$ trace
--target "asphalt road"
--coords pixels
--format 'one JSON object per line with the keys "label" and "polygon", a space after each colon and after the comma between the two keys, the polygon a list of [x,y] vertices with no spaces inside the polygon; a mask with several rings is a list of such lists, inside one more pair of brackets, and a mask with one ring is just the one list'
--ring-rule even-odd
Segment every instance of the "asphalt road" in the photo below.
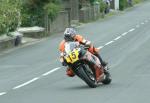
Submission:
{"label": "asphalt road", "polygon": [[40,42],[33,45],[18,48],[2,55],[0,55],[0,103],[98,103],[139,103],[143,102],[146,103],[150,103],[150,88],[150,63],[150,15],[150,1],[141,4],[117,15],[106,19],[97,21],[84,25],[77,29],[77,31],[85,36],[85,38],[90,39],[97,47],[101,47],[101,54],[104,59],[109,62],[110,70],[113,80],[110,85],[99,85],[97,88],[91,89],[82,81],[78,77],[70,78],[65,75],[65,68],[61,66],[58,60],[59,53],[58,50],[58,45],[62,38],[63,38],[63,34],[53,35],[47,39],[45,39]]}

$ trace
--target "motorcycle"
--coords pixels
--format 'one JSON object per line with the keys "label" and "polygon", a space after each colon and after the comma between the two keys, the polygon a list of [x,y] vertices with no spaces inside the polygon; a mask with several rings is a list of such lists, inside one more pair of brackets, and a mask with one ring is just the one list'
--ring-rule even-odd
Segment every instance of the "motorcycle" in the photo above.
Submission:
{"label": "motorcycle", "polygon": [[[98,87],[96,86],[100,83],[106,84],[110,84],[112,79],[111,80],[111,76],[108,70],[108,67],[103,67],[100,63],[99,59],[88,51],[86,47],[82,45],[77,42],[69,42],[65,44],[65,50],[63,58],[69,67],[71,68],[75,75],[76,75],[84,81],[89,87],[93,88]],[[96,65],[99,65],[99,68],[95,69]],[[99,70],[98,71],[98,72],[95,71]]]}

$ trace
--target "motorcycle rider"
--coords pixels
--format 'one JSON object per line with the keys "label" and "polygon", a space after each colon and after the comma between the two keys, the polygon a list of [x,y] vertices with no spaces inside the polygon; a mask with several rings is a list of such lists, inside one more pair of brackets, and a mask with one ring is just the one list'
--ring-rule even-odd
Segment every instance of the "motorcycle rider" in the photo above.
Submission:
{"label": "motorcycle rider", "polygon": [[[100,61],[102,66],[104,67],[108,64],[104,61],[103,61],[99,53],[98,54],[99,50],[99,49],[94,47],[91,42],[83,38],[84,37],[76,33],[76,31],[72,28],[66,28],[66,30],[64,32],[64,40],[62,40],[59,46],[60,54],[61,54],[60,61],[61,61],[63,66],[67,66],[67,65],[63,59],[63,55],[65,47],[65,43],[70,41],[74,41],[78,42],[86,47],[88,47],[88,51],[95,55]],[[72,70],[73,69],[67,68],[66,74],[70,77],[73,77],[74,75],[74,74]]]}

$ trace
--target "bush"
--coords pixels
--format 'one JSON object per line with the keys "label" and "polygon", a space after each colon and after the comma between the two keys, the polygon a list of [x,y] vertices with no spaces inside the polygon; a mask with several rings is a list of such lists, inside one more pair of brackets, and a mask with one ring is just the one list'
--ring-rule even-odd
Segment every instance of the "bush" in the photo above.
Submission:
{"label": "bush", "polygon": [[133,0],[133,4],[137,4],[138,3],[142,1],[140,0]]}
{"label": "bush", "polygon": [[44,10],[43,9],[39,7],[40,8],[35,8],[23,7],[23,9],[21,11],[22,16],[20,17],[22,17],[22,21],[21,26],[33,26],[38,25],[39,26],[43,26],[43,20]]}
{"label": "bush", "polygon": [[44,26],[44,16],[45,14],[43,13],[48,13],[48,14],[50,18],[50,19],[54,19],[57,15],[59,11],[59,6],[60,0],[28,0],[24,1],[24,2],[22,6],[23,7],[21,11],[22,11],[22,26],[33,26],[37,25],[40,26]]}
{"label": "bush", "polygon": [[90,0],[88,1],[92,4],[91,5],[93,5],[93,3],[97,0]]}
{"label": "bush", "polygon": [[100,12],[103,13],[104,13],[106,7],[107,7],[106,3],[102,0],[96,0],[99,2],[100,6]]}
{"label": "bush", "polygon": [[19,24],[20,20],[19,22],[20,18],[19,20],[20,17],[19,12],[20,12],[20,8],[19,4],[20,6],[19,0],[13,0],[15,1],[9,0],[1,0],[0,3],[0,35],[4,34],[2,33],[7,33],[15,30]]}
{"label": "bush", "polygon": [[60,7],[57,5],[53,3],[49,3],[45,5],[44,8],[45,12],[48,14],[49,18],[53,21],[54,19],[54,17],[55,19],[60,10]]}
{"label": "bush", "polygon": [[101,1],[100,4],[100,12],[103,13],[104,13],[106,8],[107,8],[107,6],[105,2]]}
{"label": "bush", "polygon": [[119,8],[120,10],[124,10],[127,6],[127,0],[120,0],[119,3]]}

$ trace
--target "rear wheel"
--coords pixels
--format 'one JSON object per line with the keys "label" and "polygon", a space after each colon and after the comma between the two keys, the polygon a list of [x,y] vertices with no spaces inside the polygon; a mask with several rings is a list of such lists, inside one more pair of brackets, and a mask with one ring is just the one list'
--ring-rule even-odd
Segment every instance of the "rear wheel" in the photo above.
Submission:
{"label": "rear wheel", "polygon": [[106,85],[111,83],[112,79],[111,80],[111,76],[109,72],[110,71],[105,70],[107,71],[104,71],[105,76],[106,76],[104,80],[101,82]]}

